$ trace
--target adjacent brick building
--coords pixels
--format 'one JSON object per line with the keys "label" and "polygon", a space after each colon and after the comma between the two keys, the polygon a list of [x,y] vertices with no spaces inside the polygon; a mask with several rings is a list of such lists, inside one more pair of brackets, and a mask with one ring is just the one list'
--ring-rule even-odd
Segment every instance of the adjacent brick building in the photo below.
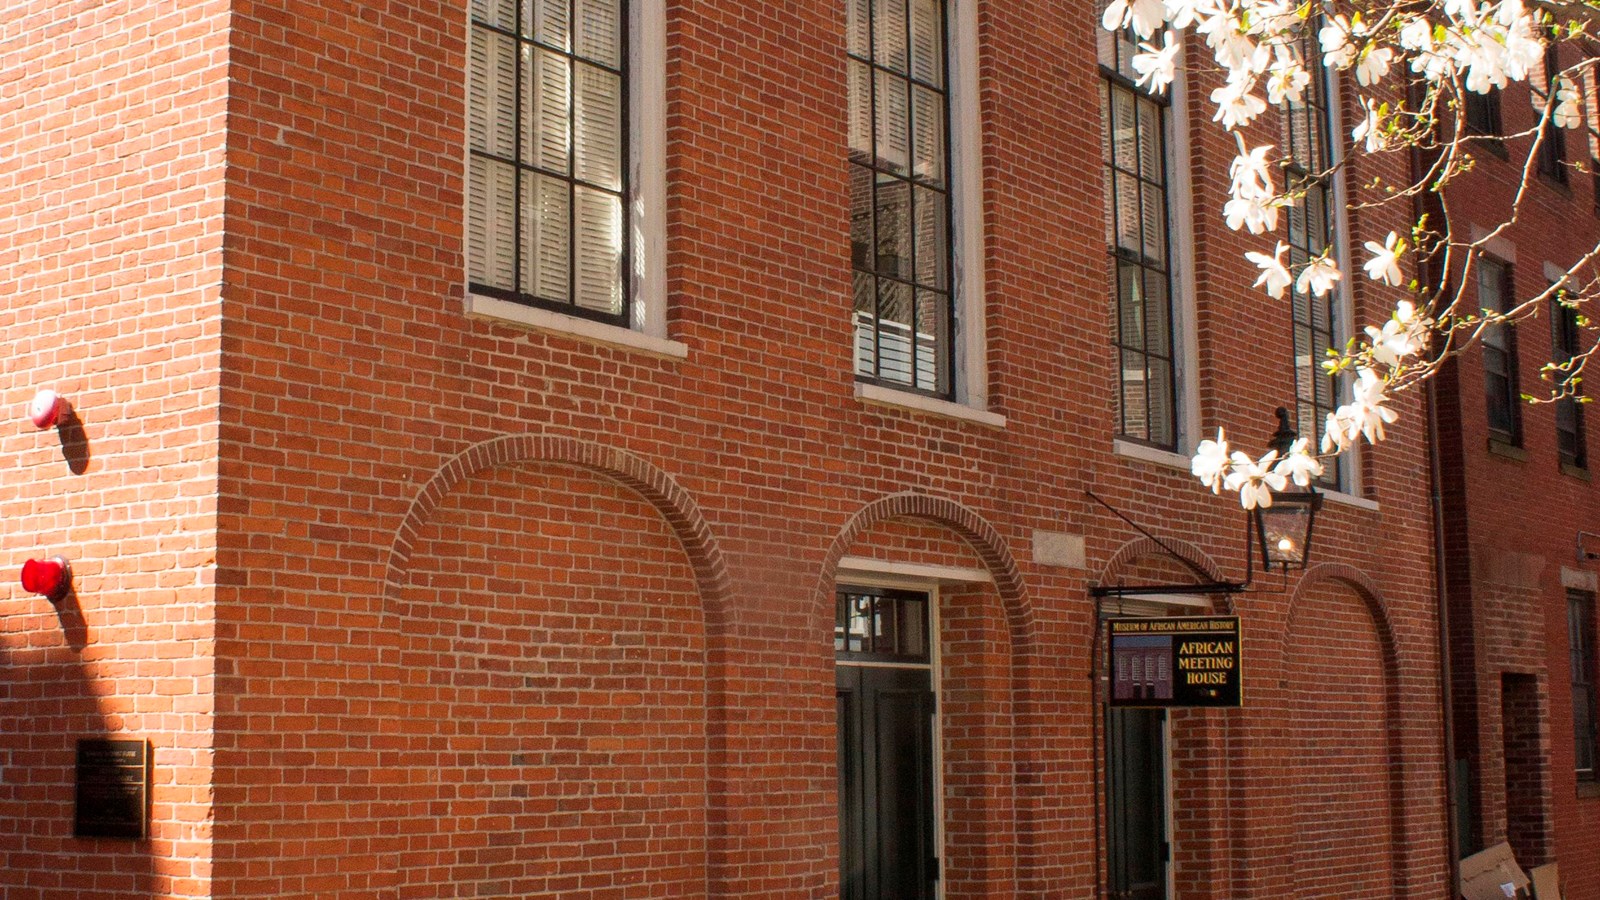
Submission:
{"label": "adjacent brick building", "polygon": [[[1224,424],[1237,445],[1262,451],[1283,404],[1309,434],[1336,391],[1314,368],[1320,346],[1391,310],[1397,296],[1363,281],[1325,303],[1263,297],[1219,217],[1232,145],[1183,94],[1149,96],[1126,78],[1127,47],[1097,33],[1091,5],[1066,0],[634,3],[622,28],[616,3],[116,2],[84,7],[11,0],[0,11],[0,146],[14,148],[0,178],[5,409],[50,386],[70,399],[81,424],[37,432],[19,415],[0,431],[0,565],[60,552],[73,560],[76,593],[57,606],[14,587],[0,602],[0,864],[5,898],[827,897],[1095,897],[1438,897],[1448,892],[1443,708],[1422,403],[1408,398],[1389,444],[1331,475],[1308,571],[1257,576],[1250,593],[1094,600],[1091,587],[1244,577],[1244,513],[1194,485],[1185,453]],[[1244,707],[1108,716],[1100,615],[1230,612],[1243,620]],[[72,837],[75,741],[104,735],[149,739],[155,760],[148,841]],[[1345,183],[1310,185],[1320,207],[1280,223],[1297,252],[1341,254],[1401,224],[1380,210],[1344,212]],[[1343,133],[1337,90],[1259,120],[1255,137]],[[1185,566],[1086,496],[1088,489],[1176,549]]]}
{"label": "adjacent brick building", "polygon": [[[1458,358],[1439,379],[1440,443],[1446,513],[1444,568],[1448,590],[1459,833],[1463,853],[1507,840],[1525,868],[1556,861],[1566,897],[1600,896],[1600,786],[1595,782],[1595,537],[1600,498],[1591,480],[1588,411],[1573,400],[1528,404],[1519,395],[1548,398],[1563,376],[1540,380],[1543,364],[1568,358],[1577,333],[1576,314],[1552,298],[1539,302],[1527,321],[1489,330],[1483,343]],[[1476,168],[1450,194],[1452,220],[1464,238],[1483,239],[1506,218],[1522,164],[1533,151],[1535,176],[1517,222],[1491,238],[1470,270],[1454,274],[1481,308],[1502,311],[1537,296],[1592,249],[1600,234],[1592,139],[1586,131],[1550,131],[1537,152],[1528,138],[1475,141]],[[1538,131],[1544,91],[1521,88],[1471,101],[1467,120],[1476,133],[1488,136]]]}

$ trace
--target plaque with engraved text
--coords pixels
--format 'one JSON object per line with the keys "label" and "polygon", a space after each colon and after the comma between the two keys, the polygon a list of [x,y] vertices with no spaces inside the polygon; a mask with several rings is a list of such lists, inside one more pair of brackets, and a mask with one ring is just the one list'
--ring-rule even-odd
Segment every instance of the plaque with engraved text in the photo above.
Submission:
{"label": "plaque with engraved text", "polygon": [[143,839],[147,832],[150,779],[150,757],[148,740],[79,739],[77,747],[74,836]]}

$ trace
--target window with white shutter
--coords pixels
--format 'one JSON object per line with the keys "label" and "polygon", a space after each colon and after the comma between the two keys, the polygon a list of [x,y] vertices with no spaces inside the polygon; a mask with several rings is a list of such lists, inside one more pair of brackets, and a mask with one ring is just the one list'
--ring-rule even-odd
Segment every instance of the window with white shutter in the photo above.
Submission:
{"label": "window with white shutter", "polygon": [[628,92],[627,13],[625,0],[472,0],[469,50],[467,243],[468,275],[471,293],[625,326],[631,323],[628,255]]}

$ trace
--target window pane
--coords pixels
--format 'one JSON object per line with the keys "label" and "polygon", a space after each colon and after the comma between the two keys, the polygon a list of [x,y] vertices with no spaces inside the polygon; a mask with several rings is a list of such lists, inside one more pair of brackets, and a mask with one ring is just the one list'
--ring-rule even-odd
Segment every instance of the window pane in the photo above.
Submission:
{"label": "window pane", "polygon": [[945,139],[947,132],[943,94],[918,86],[913,88],[915,142],[914,169],[913,173],[919,180],[942,187],[945,181],[946,163]]}
{"label": "window pane", "polygon": [[851,215],[852,263],[857,270],[875,271],[875,248],[873,217],[873,193],[874,173],[869,169],[856,165],[849,166]]}
{"label": "window pane", "polygon": [[1144,356],[1131,351],[1123,351],[1121,355],[1121,376],[1120,409],[1123,435],[1147,441],[1150,437],[1147,425],[1147,407],[1145,394],[1146,380]]}
{"label": "window pane", "polygon": [[515,250],[514,243],[516,210],[514,169],[510,165],[493,161],[474,155],[471,159],[469,190],[468,244],[469,276],[474,283],[509,290],[515,288],[514,271]]}
{"label": "window pane", "polygon": [[878,377],[911,386],[913,369],[912,350],[912,288],[902,283],[880,279],[878,285]]}
{"label": "window pane", "polygon": [[581,57],[614,68],[620,67],[620,20],[618,0],[575,0],[577,27],[576,53]]}
{"label": "window pane", "polygon": [[876,376],[876,279],[871,275],[860,271],[853,273],[853,297],[856,373],[870,377]]}
{"label": "window pane", "polygon": [[521,289],[541,299],[565,303],[569,301],[570,235],[570,188],[565,180],[526,173],[522,179],[523,239]]}
{"label": "window pane", "polygon": [[908,73],[907,31],[908,27],[907,18],[906,0],[874,0],[876,19],[874,24],[875,58],[877,64],[902,74]]}
{"label": "window pane", "polygon": [[910,184],[891,179],[888,183],[880,183],[877,188],[876,226],[877,236],[877,274],[908,279],[912,278],[912,224],[910,202]]}
{"label": "window pane", "polygon": [[1170,365],[1167,361],[1152,357],[1148,359],[1149,371],[1149,382],[1147,386],[1149,429],[1148,440],[1154,443],[1170,445],[1176,440],[1173,434],[1172,374]]}
{"label": "window pane", "polygon": [[946,196],[940,192],[918,187],[914,191],[915,228],[914,232],[916,263],[915,281],[920,285],[942,289],[947,288],[949,248],[946,220]]}
{"label": "window pane", "polygon": [[579,186],[576,190],[577,245],[576,304],[581,308],[611,314],[619,314],[622,310],[622,208],[620,197]]}
{"label": "window pane", "polygon": [[872,86],[870,68],[866,63],[852,59],[848,61],[849,117],[849,144],[851,160],[871,165],[874,157],[872,122]]}
{"label": "window pane", "polygon": [[1140,194],[1140,218],[1142,223],[1143,255],[1149,265],[1165,269],[1167,258],[1165,217],[1166,211],[1166,192],[1150,184],[1142,184]]}
{"label": "window pane", "polygon": [[525,0],[524,17],[525,28],[531,29],[530,36],[539,41],[553,47],[570,52],[571,48],[571,38],[568,12],[569,0]]}
{"label": "window pane", "polygon": [[622,111],[621,80],[615,74],[578,62],[577,66],[576,129],[576,149],[577,177],[588,183],[614,190],[620,190],[622,175]]}
{"label": "window pane", "polygon": [[1148,352],[1170,357],[1172,353],[1172,324],[1170,318],[1170,304],[1167,294],[1167,279],[1164,272],[1145,268],[1142,272],[1144,291],[1144,301],[1143,305],[1146,324],[1145,347]]}
{"label": "window pane", "polygon": [[943,87],[944,58],[942,13],[940,0],[911,0],[911,73],[914,78],[936,87]]}
{"label": "window pane", "polygon": [[907,82],[886,72],[878,71],[876,75],[876,143],[877,164],[885,170],[897,175],[909,175],[907,169],[910,157],[909,136],[909,98],[907,92]]}
{"label": "window pane", "polygon": [[1139,181],[1134,175],[1118,172],[1114,175],[1114,189],[1115,211],[1117,222],[1117,246],[1138,255],[1142,255],[1142,231]]}
{"label": "window pane", "polygon": [[871,5],[870,0],[847,0],[846,8],[847,12],[847,48],[849,53],[863,59],[870,59],[870,27]]}
{"label": "window pane", "polygon": [[469,99],[472,113],[469,128],[473,148],[509,159],[514,158],[515,148],[517,43],[514,39],[482,28],[473,28],[472,73]]}
{"label": "window pane", "polygon": [[569,152],[570,97],[569,63],[567,58],[551,51],[524,46],[524,70],[527,81],[523,94],[522,126],[523,130],[523,162],[540,167],[548,171],[564,174],[568,172]]}
{"label": "window pane", "polygon": [[949,304],[948,298],[944,293],[922,290],[917,292],[916,321],[916,386],[928,390],[945,391],[944,373],[948,371],[947,350],[948,346]]}
{"label": "window pane", "polygon": [[508,30],[515,28],[515,3],[511,0],[471,0],[472,19]]}
{"label": "window pane", "polygon": [[1123,262],[1117,265],[1117,278],[1119,343],[1126,347],[1144,348],[1144,309],[1140,269],[1135,265]]}
{"label": "window pane", "polygon": [[1137,165],[1138,151],[1135,105],[1134,94],[1125,88],[1115,86],[1111,89],[1111,118],[1108,127],[1111,143],[1113,164],[1128,171],[1134,171]]}
{"label": "window pane", "polygon": [[1145,179],[1159,184],[1165,181],[1164,164],[1162,157],[1162,118],[1160,109],[1155,103],[1147,99],[1140,99],[1136,105],[1137,116],[1138,170],[1140,175]]}

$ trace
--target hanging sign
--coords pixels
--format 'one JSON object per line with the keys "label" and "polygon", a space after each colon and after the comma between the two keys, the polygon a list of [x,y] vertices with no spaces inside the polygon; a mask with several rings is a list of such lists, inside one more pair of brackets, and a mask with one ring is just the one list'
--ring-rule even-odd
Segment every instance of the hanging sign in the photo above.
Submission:
{"label": "hanging sign", "polygon": [[1238,707],[1242,705],[1239,618],[1231,617],[1175,617],[1117,618],[1108,620],[1111,676],[1110,706],[1116,707]]}

